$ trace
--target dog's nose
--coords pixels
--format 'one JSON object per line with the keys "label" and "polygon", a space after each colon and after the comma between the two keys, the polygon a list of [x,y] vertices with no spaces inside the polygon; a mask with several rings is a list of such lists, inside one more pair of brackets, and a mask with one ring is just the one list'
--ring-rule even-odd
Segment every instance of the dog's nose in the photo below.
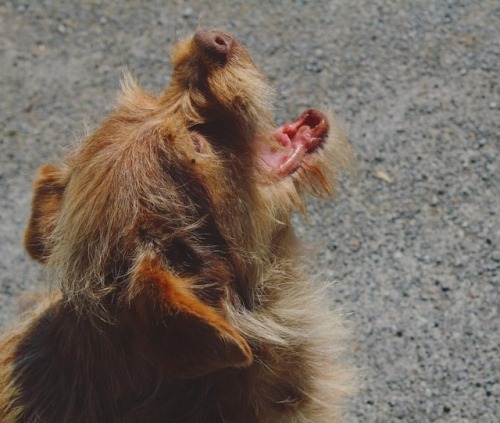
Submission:
{"label": "dog's nose", "polygon": [[234,44],[233,38],[227,34],[219,31],[200,30],[195,33],[194,38],[195,43],[207,54],[211,57],[223,61],[227,60]]}

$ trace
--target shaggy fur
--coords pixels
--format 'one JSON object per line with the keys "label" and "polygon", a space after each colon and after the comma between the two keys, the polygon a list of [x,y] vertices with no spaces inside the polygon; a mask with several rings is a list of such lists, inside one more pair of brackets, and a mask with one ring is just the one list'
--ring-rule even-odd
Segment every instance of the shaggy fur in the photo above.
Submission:
{"label": "shaggy fur", "polygon": [[[338,174],[353,158],[344,137],[333,121],[316,111],[307,112],[307,126],[327,126],[320,146],[310,147],[296,166],[266,165],[265,158],[289,158],[280,142],[272,117],[272,92],[245,50],[234,38],[222,32],[201,31],[175,45],[172,56],[174,72],[171,83],[157,98],[145,92],[127,75],[115,111],[66,158],[65,164],[42,166],[35,180],[32,213],[24,241],[30,256],[52,269],[61,293],[44,301],[18,326],[5,335],[0,346],[0,420],[4,423],[153,422],[246,423],[339,422],[343,398],[352,390],[352,375],[342,359],[346,337],[340,317],[328,309],[328,293],[308,277],[301,266],[301,249],[290,226],[293,209],[304,210],[302,199],[305,194],[332,195]],[[299,143],[310,141],[304,134]]]}

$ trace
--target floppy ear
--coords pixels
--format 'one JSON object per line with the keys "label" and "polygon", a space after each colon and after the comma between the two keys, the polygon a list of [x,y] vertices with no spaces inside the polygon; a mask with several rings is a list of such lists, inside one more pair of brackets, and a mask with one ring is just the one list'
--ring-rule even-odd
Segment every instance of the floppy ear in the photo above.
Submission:
{"label": "floppy ear", "polygon": [[130,302],[138,318],[135,322],[138,338],[143,341],[140,347],[149,359],[173,375],[182,378],[196,377],[227,367],[246,367],[252,363],[253,356],[249,345],[223,315],[221,311],[204,303],[190,291],[191,281],[187,278],[174,274],[163,265],[157,257],[151,254],[140,259],[132,277],[132,289],[136,292]]}
{"label": "floppy ear", "polygon": [[51,249],[49,238],[55,227],[56,220],[59,212],[65,187],[64,179],[62,169],[54,165],[48,164],[41,167],[38,171],[33,186],[34,195],[33,195],[31,216],[24,237],[24,244],[26,249],[32,258],[44,264],[51,253]]}

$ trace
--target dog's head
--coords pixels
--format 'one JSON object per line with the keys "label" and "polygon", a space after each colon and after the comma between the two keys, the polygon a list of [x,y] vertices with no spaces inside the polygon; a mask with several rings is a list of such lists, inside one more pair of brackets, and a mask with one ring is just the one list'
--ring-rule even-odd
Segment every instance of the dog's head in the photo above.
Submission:
{"label": "dog's head", "polygon": [[174,49],[172,82],[159,97],[154,97],[143,91],[130,77],[126,77],[117,109],[67,159],[63,166],[48,165],[41,168],[35,182],[32,214],[25,239],[26,248],[35,259],[52,265],[58,272],[66,300],[84,313],[122,319],[123,310],[129,310],[135,317],[124,317],[143,340],[144,352],[173,373],[182,376],[195,376],[223,367],[248,365],[252,360],[251,348],[227,318],[225,311],[228,305],[253,307],[252,288],[261,268],[286,253],[282,247],[293,207],[300,205],[300,194],[306,190],[316,193],[331,193],[337,173],[350,157],[345,139],[323,113],[311,108],[295,120],[276,129],[272,117],[272,91],[244,48],[230,35],[216,31],[198,31],[194,36],[179,42]]}

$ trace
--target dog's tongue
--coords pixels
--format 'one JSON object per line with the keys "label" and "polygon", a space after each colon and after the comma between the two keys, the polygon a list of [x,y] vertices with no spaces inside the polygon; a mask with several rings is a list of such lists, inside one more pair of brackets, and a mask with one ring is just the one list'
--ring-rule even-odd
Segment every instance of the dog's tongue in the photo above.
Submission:
{"label": "dog's tongue", "polygon": [[287,123],[276,129],[273,135],[279,146],[274,146],[266,145],[261,148],[260,155],[264,170],[274,173],[278,176],[285,176],[289,175],[299,168],[305,156],[314,152],[324,141],[327,134],[329,125],[325,116],[320,112],[314,109],[310,109],[306,111],[295,121]]}

